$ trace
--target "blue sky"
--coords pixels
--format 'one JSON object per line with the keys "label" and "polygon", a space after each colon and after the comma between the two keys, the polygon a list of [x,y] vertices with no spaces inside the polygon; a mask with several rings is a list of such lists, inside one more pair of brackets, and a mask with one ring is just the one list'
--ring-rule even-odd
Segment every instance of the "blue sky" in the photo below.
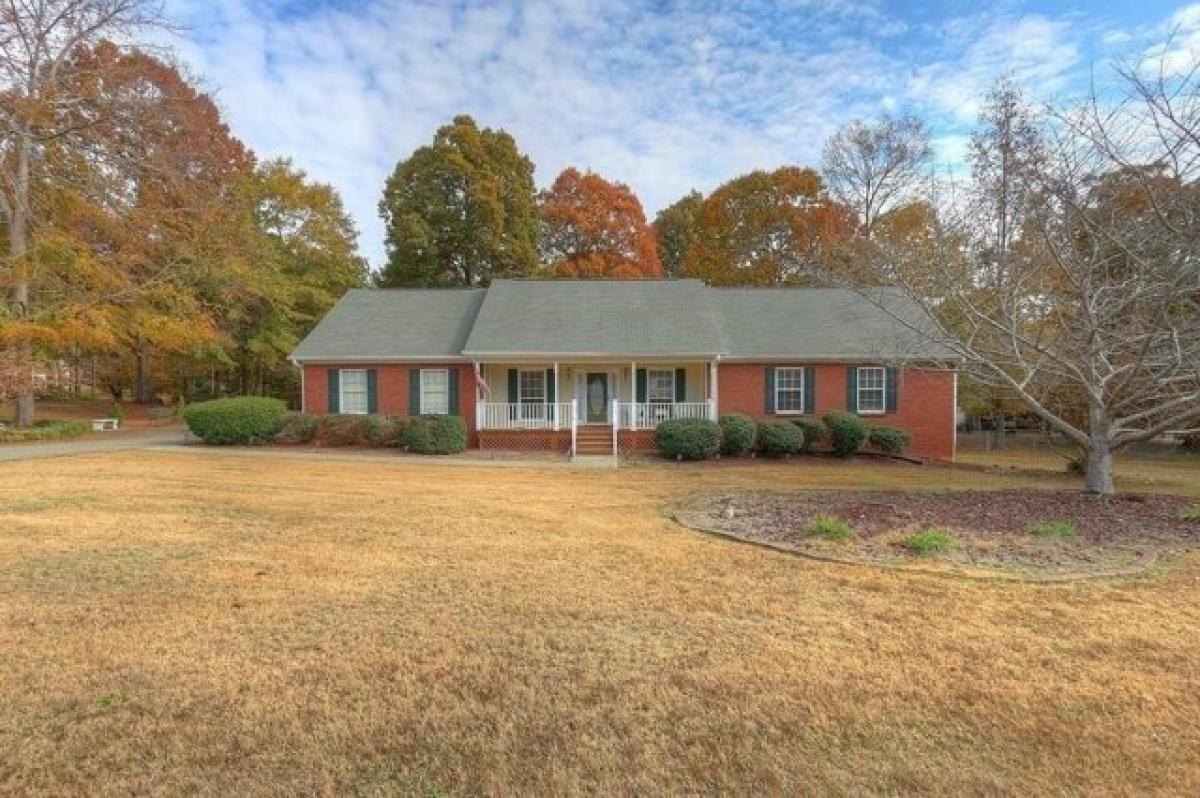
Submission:
{"label": "blue sky", "polygon": [[235,133],[262,156],[289,155],[314,177],[332,183],[341,193],[360,230],[362,250],[376,266],[383,260],[382,229],[375,207],[390,169],[456,113],[471,113],[481,124],[506,127],[537,166],[536,179],[544,187],[567,165],[586,167],[633,186],[650,215],[693,188],[705,191],[749,169],[792,163],[818,165],[823,140],[837,127],[856,117],[912,111],[929,121],[940,165],[957,170],[980,98],[997,76],[1009,72],[1038,96],[1068,98],[1085,90],[1093,74],[1102,79],[1113,56],[1135,57],[1170,30],[1177,30],[1174,58],[1188,61],[1200,52],[1200,4],[1157,2],[871,2],[867,0],[742,0],[679,2],[667,0],[495,0],[491,2],[391,0],[168,0],[168,12],[184,26],[171,43],[220,103]]}

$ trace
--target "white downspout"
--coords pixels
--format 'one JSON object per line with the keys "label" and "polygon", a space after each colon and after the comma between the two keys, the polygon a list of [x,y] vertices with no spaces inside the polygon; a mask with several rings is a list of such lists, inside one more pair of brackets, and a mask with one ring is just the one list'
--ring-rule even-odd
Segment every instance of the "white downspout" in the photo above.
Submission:
{"label": "white downspout", "polygon": [[710,420],[717,421],[719,417],[719,354],[710,364],[711,382],[710,389]]}

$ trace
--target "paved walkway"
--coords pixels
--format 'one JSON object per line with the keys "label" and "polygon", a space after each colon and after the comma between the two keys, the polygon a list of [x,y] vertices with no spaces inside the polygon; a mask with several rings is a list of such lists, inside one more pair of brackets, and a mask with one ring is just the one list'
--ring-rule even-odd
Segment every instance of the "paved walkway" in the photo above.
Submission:
{"label": "paved walkway", "polygon": [[37,443],[0,444],[0,462],[7,462],[139,449],[160,445],[181,443],[184,435],[183,428],[161,428],[155,429],[108,433],[70,441]]}

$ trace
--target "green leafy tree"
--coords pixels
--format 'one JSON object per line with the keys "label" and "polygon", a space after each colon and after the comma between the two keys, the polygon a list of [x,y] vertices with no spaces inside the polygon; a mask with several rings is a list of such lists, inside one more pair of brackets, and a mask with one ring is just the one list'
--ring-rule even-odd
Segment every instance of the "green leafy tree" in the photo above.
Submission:
{"label": "green leafy tree", "polygon": [[683,274],[685,259],[696,235],[697,216],[703,203],[703,197],[698,191],[691,191],[675,203],[663,209],[656,215],[653,225],[657,238],[658,252],[663,271],[666,276],[675,276]]}
{"label": "green leafy tree", "polygon": [[500,129],[480,128],[470,116],[457,116],[452,123],[437,130],[432,144],[419,148],[407,159],[399,162],[386,183],[379,209],[385,223],[388,260],[377,280],[381,286],[486,285],[495,277],[533,273],[538,267],[537,241],[538,217],[532,162],[519,151],[512,136]]}

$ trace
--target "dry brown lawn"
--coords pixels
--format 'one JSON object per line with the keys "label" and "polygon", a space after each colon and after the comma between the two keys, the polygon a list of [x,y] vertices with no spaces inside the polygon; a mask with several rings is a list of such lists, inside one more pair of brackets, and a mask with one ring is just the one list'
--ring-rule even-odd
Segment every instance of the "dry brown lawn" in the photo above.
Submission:
{"label": "dry brown lawn", "polygon": [[[638,466],[609,472],[408,465],[158,453],[126,453],[0,465],[0,794],[467,794],[856,793],[1197,794],[1200,786],[1200,552],[1139,580],[1057,585],[1002,584],[817,563],[680,529],[661,514],[663,505],[693,491],[738,487],[966,488],[980,485],[980,474],[929,468],[813,462],[747,467]],[[989,485],[1064,487],[1065,481],[1012,475],[986,478]],[[1200,497],[1200,480],[1185,475],[1155,487]]]}

